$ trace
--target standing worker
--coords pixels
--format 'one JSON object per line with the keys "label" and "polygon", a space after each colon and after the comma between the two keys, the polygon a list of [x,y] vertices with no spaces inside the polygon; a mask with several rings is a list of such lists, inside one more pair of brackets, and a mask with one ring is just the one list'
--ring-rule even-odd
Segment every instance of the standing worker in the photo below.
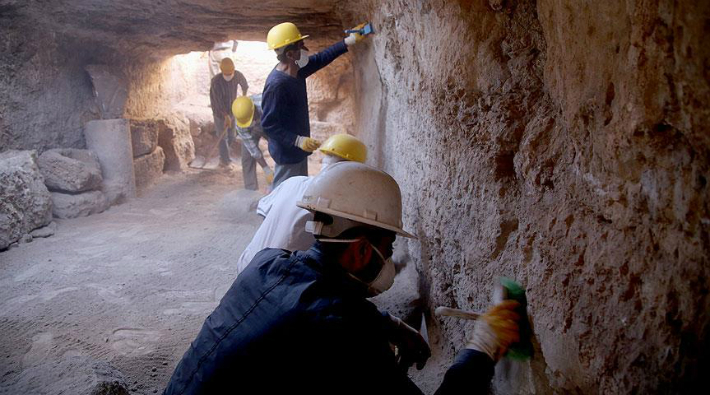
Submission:
{"label": "standing worker", "polygon": [[[387,313],[380,312],[367,298],[388,290],[394,279],[394,266],[391,260],[393,242],[397,234],[413,237],[402,229],[400,190],[395,180],[386,173],[356,162],[342,162],[331,165],[327,171],[320,173],[308,187],[298,205],[314,213],[312,232],[317,240],[309,250],[293,252],[271,249],[261,251],[238,277],[209,317],[177,366],[164,394],[269,393],[349,394],[423,394],[396,363],[390,344],[398,329]],[[490,309],[477,320],[472,336],[445,375],[437,395],[487,393],[496,361],[519,336],[515,301],[506,301]],[[421,355],[416,362],[422,367],[428,355]]]}
{"label": "standing worker", "polygon": [[258,183],[256,173],[256,164],[258,163],[262,168],[266,177],[267,184],[272,184],[274,177],[274,173],[265,161],[263,154],[259,146],[259,141],[262,137],[265,138],[261,124],[262,112],[260,105],[257,105],[252,98],[245,96],[241,96],[234,100],[232,107],[232,112],[236,121],[236,130],[242,142],[241,155],[241,160],[244,184],[245,189],[252,190],[258,190]]}
{"label": "standing worker", "polygon": [[234,119],[232,113],[232,104],[238,95],[238,88],[242,87],[242,94],[246,96],[248,89],[248,84],[243,74],[235,70],[234,64],[231,58],[223,58],[220,63],[220,68],[221,72],[212,78],[210,86],[210,102],[213,114],[216,136],[222,139],[219,146],[220,160],[220,166],[231,168],[230,146],[236,139],[236,132]]}
{"label": "standing worker", "polygon": [[[265,218],[237,261],[237,275],[241,272],[251,261],[258,252],[266,248],[278,248],[293,251],[307,250],[315,241],[314,236],[306,231],[306,224],[313,217],[310,212],[297,206],[297,202],[301,200],[303,194],[315,177],[296,176],[290,178],[282,183],[268,195],[260,200],[257,207],[257,213]],[[328,166],[341,161],[352,161],[364,163],[367,156],[367,146],[355,137],[347,134],[338,134],[332,136],[321,145],[319,149],[324,155],[322,162],[321,172],[325,171]]]}
{"label": "standing worker", "polygon": [[291,176],[308,176],[307,158],[321,143],[310,137],[310,130],[306,78],[329,64],[339,56],[348,51],[348,47],[363,39],[364,36],[352,32],[346,39],[335,44],[319,53],[309,56],[304,41],[307,36],[303,36],[293,23],[287,22],[274,26],[267,35],[268,47],[276,52],[279,62],[267,77],[263,93],[263,107],[264,115],[262,123],[265,132],[269,139],[269,150],[276,163],[274,188]]}
{"label": "standing worker", "polygon": [[210,73],[210,78],[212,78],[220,72],[220,64],[223,59],[228,57],[234,60],[238,45],[238,40],[230,40],[223,42],[215,42],[212,49],[208,52],[208,65]]}

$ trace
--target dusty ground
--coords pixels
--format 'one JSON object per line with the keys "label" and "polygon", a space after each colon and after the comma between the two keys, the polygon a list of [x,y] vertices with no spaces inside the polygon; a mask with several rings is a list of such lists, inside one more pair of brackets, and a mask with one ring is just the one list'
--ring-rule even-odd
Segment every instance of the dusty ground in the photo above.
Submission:
{"label": "dusty ground", "polygon": [[[53,383],[51,379],[28,380],[23,370],[54,374],[50,366],[64,355],[80,354],[109,361],[125,375],[133,394],[150,394],[162,391],[175,365],[205,319],[231,284],[236,274],[235,261],[260,223],[256,214],[247,213],[249,205],[256,198],[254,193],[241,191],[241,172],[231,177],[216,171],[194,171],[187,174],[167,175],[142,197],[94,216],[60,221],[57,233],[50,238],[40,239],[0,253],[0,394],[54,393],[71,389],[48,386],[33,388],[26,383]],[[43,363],[48,369],[36,368]]]}

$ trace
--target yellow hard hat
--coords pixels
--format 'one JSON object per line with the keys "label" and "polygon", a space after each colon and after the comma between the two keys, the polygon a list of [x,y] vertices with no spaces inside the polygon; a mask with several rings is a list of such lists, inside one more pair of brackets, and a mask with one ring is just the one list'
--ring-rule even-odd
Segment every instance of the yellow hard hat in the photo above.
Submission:
{"label": "yellow hard hat", "polygon": [[234,63],[233,62],[231,58],[227,57],[223,59],[222,59],[220,63],[220,68],[221,72],[225,75],[230,75],[234,73],[235,69]]}
{"label": "yellow hard hat", "polygon": [[348,134],[338,134],[330,137],[320,146],[319,150],[324,153],[331,154],[350,161],[354,161],[364,163],[367,156],[367,149],[364,143],[355,137]]}
{"label": "yellow hard hat", "polygon": [[271,50],[277,49],[302,40],[308,37],[308,35],[302,36],[296,25],[290,22],[286,22],[277,25],[271,28],[267,35],[267,40],[268,48]]}
{"label": "yellow hard hat", "polygon": [[246,128],[251,126],[253,120],[254,112],[254,105],[252,99],[246,96],[240,96],[235,99],[232,104],[232,111],[234,116],[236,120],[236,124],[241,128]]}

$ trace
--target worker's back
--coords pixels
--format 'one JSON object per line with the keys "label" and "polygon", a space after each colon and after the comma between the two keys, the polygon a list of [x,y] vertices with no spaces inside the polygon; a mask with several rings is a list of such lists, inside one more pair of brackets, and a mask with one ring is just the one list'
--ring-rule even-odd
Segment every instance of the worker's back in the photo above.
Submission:
{"label": "worker's back", "polygon": [[198,336],[192,343],[174,373],[164,394],[273,393],[343,394],[354,393],[420,393],[402,370],[398,369],[386,337],[386,321],[373,304],[368,301],[362,284],[353,281],[339,265],[326,261],[316,246],[308,251],[293,253],[272,249],[261,251],[234,283],[217,308],[206,320]]}
{"label": "worker's back", "polygon": [[257,253],[266,248],[277,248],[291,251],[306,250],[315,242],[315,238],[309,233],[305,231],[305,223],[312,218],[312,214],[296,205],[313,178],[314,177],[296,176],[288,179],[281,184],[271,193],[260,200],[256,213],[265,216],[264,220],[250,242],[242,253],[237,263],[237,273],[241,273]]}

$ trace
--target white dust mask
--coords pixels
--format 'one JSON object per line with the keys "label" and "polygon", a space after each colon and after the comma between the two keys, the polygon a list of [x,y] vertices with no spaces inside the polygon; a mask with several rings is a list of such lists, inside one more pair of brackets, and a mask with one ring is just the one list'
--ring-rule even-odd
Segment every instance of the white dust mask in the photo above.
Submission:
{"label": "white dust mask", "polygon": [[309,56],[307,51],[302,49],[300,51],[300,57],[296,62],[296,64],[300,67],[298,68],[303,68],[308,64],[309,60]]}
{"label": "white dust mask", "polygon": [[223,74],[223,78],[227,81],[231,81],[234,77],[235,74],[232,74],[228,76]]}

